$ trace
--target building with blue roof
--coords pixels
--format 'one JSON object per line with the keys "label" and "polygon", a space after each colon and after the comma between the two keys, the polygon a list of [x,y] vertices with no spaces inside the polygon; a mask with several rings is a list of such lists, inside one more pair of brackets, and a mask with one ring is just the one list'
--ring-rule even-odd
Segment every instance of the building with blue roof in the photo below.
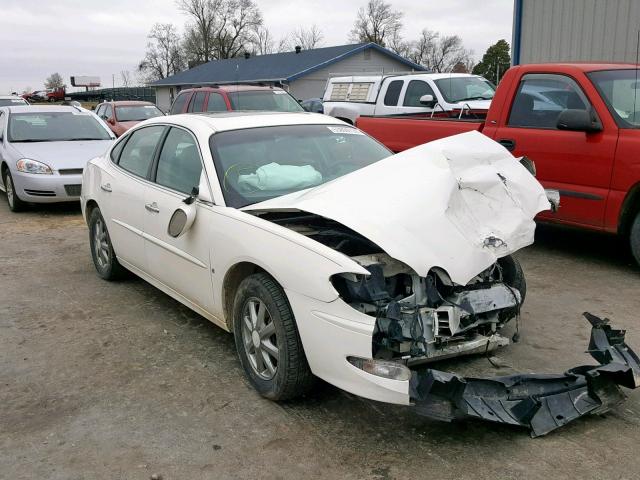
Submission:
{"label": "building with blue roof", "polygon": [[176,95],[181,89],[199,86],[241,83],[262,83],[280,86],[288,91],[296,98],[302,100],[311,98],[322,97],[328,78],[338,75],[373,74],[400,72],[423,71],[424,67],[414,63],[374,43],[363,43],[303,50],[297,47],[295,51],[272,54],[211,61],[155,82],[150,85],[156,89],[156,102],[160,108],[168,109]]}

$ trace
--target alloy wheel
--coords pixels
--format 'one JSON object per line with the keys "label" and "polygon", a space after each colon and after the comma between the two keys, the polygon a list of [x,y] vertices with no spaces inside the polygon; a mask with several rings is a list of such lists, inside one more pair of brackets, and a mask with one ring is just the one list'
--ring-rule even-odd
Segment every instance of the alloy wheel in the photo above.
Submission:
{"label": "alloy wheel", "polygon": [[243,309],[242,318],[242,336],[244,348],[250,363],[254,371],[261,378],[265,380],[270,380],[275,376],[278,368],[279,354],[275,325],[266,305],[262,300],[252,297],[247,300]]}
{"label": "alloy wheel", "polygon": [[11,176],[7,174],[5,178],[5,187],[7,198],[8,203],[11,209],[13,209],[14,205],[14,190]]}
{"label": "alloy wheel", "polygon": [[94,229],[94,234],[93,236],[95,255],[99,268],[103,269],[109,266],[110,260],[110,252],[106,228],[102,219],[100,218],[95,222]]}

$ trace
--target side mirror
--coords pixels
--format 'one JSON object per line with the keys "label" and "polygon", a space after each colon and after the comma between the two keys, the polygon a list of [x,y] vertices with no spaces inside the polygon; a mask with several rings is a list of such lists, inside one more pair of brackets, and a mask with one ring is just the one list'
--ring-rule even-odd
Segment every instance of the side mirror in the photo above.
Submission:
{"label": "side mirror", "polygon": [[109,118],[108,117],[107,122],[111,125],[115,125],[115,121],[113,117]]}
{"label": "side mirror", "polygon": [[591,132],[598,132],[602,130],[602,125],[595,115],[595,114],[590,111],[581,109],[566,109],[559,114],[556,125],[558,130]]}
{"label": "side mirror", "polygon": [[420,104],[424,105],[428,107],[433,107],[435,103],[435,99],[434,99],[433,95],[428,94],[420,97],[419,100]]}

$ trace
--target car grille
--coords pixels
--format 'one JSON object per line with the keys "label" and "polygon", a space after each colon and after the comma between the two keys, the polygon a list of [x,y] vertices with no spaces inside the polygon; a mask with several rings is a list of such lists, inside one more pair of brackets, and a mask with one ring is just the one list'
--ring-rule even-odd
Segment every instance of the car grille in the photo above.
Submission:
{"label": "car grille", "polygon": [[68,196],[79,196],[81,193],[81,184],[74,184],[72,185],[64,185],[65,190]]}
{"label": "car grille", "polygon": [[24,189],[25,193],[32,196],[51,197],[56,195],[54,191],[37,190],[29,189]]}
{"label": "car grille", "polygon": [[75,168],[71,169],[59,169],[59,174],[62,175],[73,175],[82,174],[83,172],[83,168]]}

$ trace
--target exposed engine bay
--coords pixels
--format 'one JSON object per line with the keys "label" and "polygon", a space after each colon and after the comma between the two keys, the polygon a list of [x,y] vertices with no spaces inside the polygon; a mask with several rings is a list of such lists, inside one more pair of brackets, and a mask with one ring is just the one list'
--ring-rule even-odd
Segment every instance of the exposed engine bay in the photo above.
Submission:
{"label": "exposed engine bay", "polygon": [[334,276],[331,281],[343,300],[356,310],[376,318],[376,326],[373,338],[373,358],[406,360],[410,363],[446,358],[464,354],[485,352],[510,343],[499,331],[508,321],[517,316],[526,292],[526,285],[519,264],[511,256],[503,257],[475,277],[466,286],[456,285],[442,268],[432,268],[426,277],[421,277],[405,264],[389,256],[379,246],[338,222],[305,212],[268,212],[260,216],[313,239],[348,256],[369,271],[371,275],[343,274]]}

